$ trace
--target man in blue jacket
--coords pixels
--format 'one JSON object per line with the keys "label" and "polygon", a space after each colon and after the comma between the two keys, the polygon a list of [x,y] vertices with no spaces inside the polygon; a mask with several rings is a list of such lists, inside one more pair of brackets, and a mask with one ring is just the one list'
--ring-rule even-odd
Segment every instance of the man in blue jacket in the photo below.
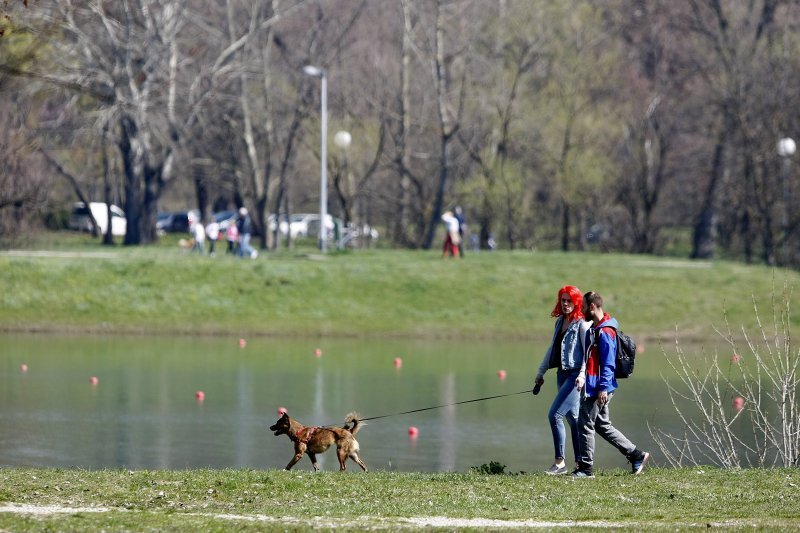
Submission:
{"label": "man in blue jacket", "polygon": [[589,292],[584,295],[583,304],[583,315],[593,323],[587,334],[587,338],[585,343],[588,347],[584,365],[576,381],[576,387],[583,392],[579,408],[578,424],[580,452],[577,469],[571,474],[575,477],[584,478],[593,478],[593,461],[596,433],[625,455],[632,466],[633,475],[641,473],[650,457],[649,453],[640,450],[618,430],[610,422],[609,403],[618,385],[614,376],[618,322],[603,310],[603,299],[597,292]]}

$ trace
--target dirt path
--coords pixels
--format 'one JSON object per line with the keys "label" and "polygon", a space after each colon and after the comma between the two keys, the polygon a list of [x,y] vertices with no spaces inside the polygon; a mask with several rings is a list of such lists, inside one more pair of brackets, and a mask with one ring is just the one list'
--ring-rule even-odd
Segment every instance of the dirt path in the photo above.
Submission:
{"label": "dirt path", "polygon": [[23,250],[9,250],[0,252],[0,256],[19,257],[35,257],[58,258],[106,258],[111,259],[120,257],[119,254],[111,252],[95,252],[61,251],[45,251]]}
{"label": "dirt path", "polygon": [[[349,527],[408,528],[412,529],[433,527],[442,528],[492,528],[497,529],[518,528],[539,528],[594,527],[599,528],[622,527],[626,524],[614,524],[607,522],[578,522],[572,521],[554,522],[531,520],[513,520],[452,518],[439,516],[378,518],[374,517],[357,517],[339,518],[325,517],[299,518],[287,516],[279,517],[257,514],[251,515],[204,513],[186,513],[190,516],[212,517],[217,519],[275,524],[282,524],[301,527],[324,528]],[[45,517],[51,517],[59,514],[102,513],[114,511],[128,512],[124,510],[104,507],[73,507],[54,505],[38,505],[7,503],[0,506],[0,514],[7,513]]]}

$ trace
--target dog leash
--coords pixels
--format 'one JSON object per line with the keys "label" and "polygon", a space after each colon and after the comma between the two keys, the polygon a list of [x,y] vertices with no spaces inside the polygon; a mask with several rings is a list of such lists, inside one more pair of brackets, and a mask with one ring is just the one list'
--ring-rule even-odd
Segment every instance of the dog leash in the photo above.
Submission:
{"label": "dog leash", "polygon": [[[532,389],[511,393],[490,396],[440,405],[400,412],[364,418],[360,418],[359,421],[362,422],[407,414],[409,414],[447,407],[499,398],[531,393]],[[340,427],[341,424],[318,425],[317,428],[327,428]]]}
{"label": "dog leash", "polygon": [[360,421],[364,421],[373,420],[395,416],[420,412],[452,406],[476,402],[505,397],[523,394],[527,394],[532,392],[532,389],[512,393],[490,396],[440,405],[417,409],[401,412],[370,417],[360,419]]}

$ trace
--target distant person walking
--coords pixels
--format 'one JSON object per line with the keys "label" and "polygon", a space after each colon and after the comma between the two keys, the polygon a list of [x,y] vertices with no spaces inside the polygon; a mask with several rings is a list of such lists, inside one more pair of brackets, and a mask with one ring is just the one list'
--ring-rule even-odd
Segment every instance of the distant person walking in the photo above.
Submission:
{"label": "distant person walking", "polygon": [[238,252],[236,248],[239,243],[239,229],[236,225],[236,221],[234,221],[230,223],[229,222],[228,227],[225,231],[225,238],[228,242],[228,248],[225,253],[227,254],[236,255]]}
{"label": "distant person walking", "polygon": [[539,367],[535,380],[534,393],[544,384],[544,375],[550,369],[556,369],[556,394],[548,413],[548,420],[552,431],[555,456],[554,464],[545,473],[552,475],[560,475],[568,472],[565,460],[566,433],[563,420],[567,419],[571,432],[571,440],[576,464],[580,456],[579,447],[578,417],[580,393],[576,388],[575,383],[580,373],[584,357],[584,340],[591,324],[585,320],[582,310],[583,304],[583,295],[577,287],[568,285],[561,288],[558,292],[557,301],[551,313],[551,317],[556,317],[554,332],[552,340]]}
{"label": "distant person walking", "polygon": [[193,240],[192,252],[197,251],[201,256],[204,252],[205,230],[201,221],[193,217],[189,219],[190,225],[190,230]]}
{"label": "distant person walking", "polygon": [[467,229],[465,219],[462,208],[459,206],[454,207],[454,216],[458,222],[458,226],[459,240],[457,247],[461,258],[465,257],[464,256],[464,236]]}
{"label": "distant person walking", "polygon": [[443,245],[442,259],[446,256],[457,257],[459,252],[459,246],[460,238],[458,230],[458,221],[451,211],[447,211],[440,217],[445,224],[446,234]]}
{"label": "distant person walking", "polygon": [[578,468],[571,474],[575,477],[594,477],[593,462],[595,447],[595,434],[599,435],[624,455],[632,465],[632,474],[636,475],[642,472],[650,457],[650,453],[639,450],[629,439],[613,426],[610,419],[609,404],[618,386],[614,375],[618,325],[617,321],[604,311],[602,298],[597,292],[587,292],[583,298],[583,314],[593,323],[587,335],[587,355],[585,363],[575,383],[577,388],[583,390],[579,411],[580,455]]}
{"label": "distant person walking", "polygon": [[216,245],[219,238],[219,224],[212,216],[211,220],[206,227],[206,237],[208,237],[208,255],[214,258],[214,248]]}
{"label": "distant person walking", "polygon": [[238,255],[241,257],[247,256],[255,260],[258,254],[250,245],[252,220],[249,216],[248,211],[244,206],[239,209],[239,215],[237,219],[237,225],[239,236],[239,244]]}

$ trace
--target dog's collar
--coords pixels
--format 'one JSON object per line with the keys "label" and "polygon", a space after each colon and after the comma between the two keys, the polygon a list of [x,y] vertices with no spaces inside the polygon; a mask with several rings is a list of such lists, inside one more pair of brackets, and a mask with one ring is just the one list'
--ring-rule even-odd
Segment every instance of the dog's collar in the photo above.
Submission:
{"label": "dog's collar", "polygon": [[297,439],[299,442],[308,443],[313,435],[316,431],[318,427],[304,427],[299,430],[296,434]]}

